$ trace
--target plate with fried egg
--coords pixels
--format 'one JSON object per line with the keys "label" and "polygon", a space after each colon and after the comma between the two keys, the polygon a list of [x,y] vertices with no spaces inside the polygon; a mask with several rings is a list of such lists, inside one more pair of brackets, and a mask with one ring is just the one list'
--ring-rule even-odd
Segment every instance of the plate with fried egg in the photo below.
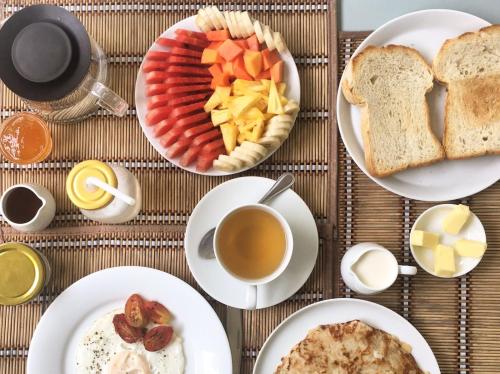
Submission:
{"label": "plate with fried egg", "polygon": [[195,290],[185,282],[165,272],[145,267],[115,267],[94,273],[76,282],[59,295],[42,316],[31,341],[27,364],[27,374],[51,373],[74,374],[109,374],[126,373],[147,374],[183,374],[208,373],[232,374],[232,363],[228,340],[220,320],[208,302]]}

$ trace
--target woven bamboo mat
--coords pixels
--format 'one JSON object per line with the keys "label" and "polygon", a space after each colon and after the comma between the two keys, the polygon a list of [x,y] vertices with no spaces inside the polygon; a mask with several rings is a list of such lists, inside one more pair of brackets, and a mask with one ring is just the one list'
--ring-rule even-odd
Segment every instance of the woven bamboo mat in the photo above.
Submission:
{"label": "woven bamboo mat", "polygon": [[[0,192],[13,184],[28,181],[44,185],[52,191],[57,203],[56,219],[47,231],[31,235],[16,233],[2,221],[0,225],[0,241],[25,241],[45,253],[54,269],[53,281],[37,300],[19,307],[0,307],[0,373],[20,374],[25,372],[25,363],[32,334],[41,315],[58,294],[83,276],[104,268],[121,265],[138,265],[156,268],[170,273],[186,281],[197,289],[207,298],[223,321],[225,317],[225,307],[213,300],[200,289],[190,273],[184,256],[183,235],[190,212],[205,193],[228,178],[211,178],[190,174],[172,166],[151,147],[143,135],[135,115],[133,94],[135,79],[142,57],[156,37],[174,23],[196,13],[200,1],[162,1],[61,0],[57,1],[39,1],[65,6],[83,21],[89,32],[107,53],[110,60],[111,87],[131,104],[131,111],[122,119],[100,113],[78,124],[66,125],[51,125],[55,150],[46,162],[28,167],[19,167],[0,160]],[[336,71],[335,44],[335,2],[323,0],[289,0],[268,2],[263,0],[244,2],[214,2],[226,9],[246,9],[263,22],[282,32],[297,63],[302,85],[301,114],[290,138],[277,153],[261,166],[245,174],[275,178],[284,171],[293,171],[296,177],[295,191],[306,201],[317,221],[321,239],[319,256],[315,270],[305,285],[296,295],[278,306],[258,311],[244,313],[244,343],[242,373],[251,373],[259,349],[271,331],[287,316],[306,305],[333,296],[334,283],[333,224],[336,219],[336,132],[332,114]],[[69,201],[64,190],[65,177],[75,163],[92,158],[123,164],[139,178],[143,191],[143,209],[137,219],[127,225],[102,226],[85,219]],[[0,115],[2,119],[25,108],[22,102],[4,87],[0,86]],[[7,15],[34,1],[5,1],[5,11]]]}
{"label": "woven bamboo mat", "polygon": [[[500,373],[500,289],[497,285],[500,281],[500,183],[497,182],[493,187],[460,202],[467,203],[484,224],[488,239],[488,250],[480,265],[470,274],[454,280],[440,280],[420,270],[416,277],[404,277],[387,291],[369,299],[392,309],[407,318],[423,335],[431,346],[438,360],[442,373]],[[347,248],[358,242],[373,241],[391,249],[400,262],[415,265],[409,249],[409,234],[412,224],[419,214],[434,204],[415,201],[399,197],[381,188],[364,175],[348,155],[343,145],[339,141],[338,209],[339,251],[343,254]],[[339,77],[351,55],[368,33],[339,33],[338,69]],[[339,278],[336,293],[341,297],[360,297],[349,290]]]}

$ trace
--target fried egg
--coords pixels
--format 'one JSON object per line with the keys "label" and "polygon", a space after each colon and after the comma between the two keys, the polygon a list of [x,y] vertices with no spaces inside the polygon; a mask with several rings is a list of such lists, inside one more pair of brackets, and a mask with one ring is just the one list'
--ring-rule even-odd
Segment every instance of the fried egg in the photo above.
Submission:
{"label": "fried egg", "polygon": [[[185,359],[183,351],[182,338],[174,334],[170,343],[164,348],[155,352],[146,351],[142,342],[132,343],[124,342],[115,331],[112,320],[115,314],[123,313],[123,310],[116,310],[97,319],[92,326],[84,336],[77,349],[77,367],[76,374],[114,374],[131,372],[145,374],[180,374],[185,372]],[[124,370],[124,367],[130,368],[130,371]]]}

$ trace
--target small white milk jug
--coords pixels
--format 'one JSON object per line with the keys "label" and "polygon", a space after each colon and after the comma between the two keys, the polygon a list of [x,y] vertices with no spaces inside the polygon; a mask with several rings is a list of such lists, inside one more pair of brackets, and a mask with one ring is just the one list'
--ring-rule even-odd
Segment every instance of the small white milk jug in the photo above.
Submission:
{"label": "small white milk jug", "polygon": [[71,201],[79,208],[83,215],[94,221],[109,224],[117,224],[126,222],[135,218],[141,209],[141,189],[137,178],[124,167],[116,165],[111,165],[95,160],[89,160],[77,164],[70,172],[66,181],[66,191]]}
{"label": "small white milk jug", "polygon": [[394,255],[387,249],[375,243],[360,243],[348,249],[341,261],[341,274],[345,284],[355,292],[366,295],[379,293],[390,287],[396,281],[398,274],[409,275],[414,275],[418,272],[416,267],[399,265]]}

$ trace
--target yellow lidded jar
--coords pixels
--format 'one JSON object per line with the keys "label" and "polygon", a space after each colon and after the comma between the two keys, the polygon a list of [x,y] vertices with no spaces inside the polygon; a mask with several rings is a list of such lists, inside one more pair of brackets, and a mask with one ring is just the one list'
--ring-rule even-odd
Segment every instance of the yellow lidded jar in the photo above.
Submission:
{"label": "yellow lidded jar", "polygon": [[95,160],[87,160],[76,165],[70,172],[66,181],[66,191],[71,201],[79,208],[87,210],[94,210],[102,208],[109,204],[113,200],[114,196],[102,189],[93,186],[89,186],[87,182],[88,178],[94,177],[115,188],[117,187],[118,183],[115,173],[112,168],[105,163]]}
{"label": "yellow lidded jar", "polygon": [[0,245],[0,305],[18,305],[26,303],[30,301],[40,294],[44,286],[49,283],[51,272],[50,266],[44,255],[38,251],[24,244],[20,243],[11,242]]}

